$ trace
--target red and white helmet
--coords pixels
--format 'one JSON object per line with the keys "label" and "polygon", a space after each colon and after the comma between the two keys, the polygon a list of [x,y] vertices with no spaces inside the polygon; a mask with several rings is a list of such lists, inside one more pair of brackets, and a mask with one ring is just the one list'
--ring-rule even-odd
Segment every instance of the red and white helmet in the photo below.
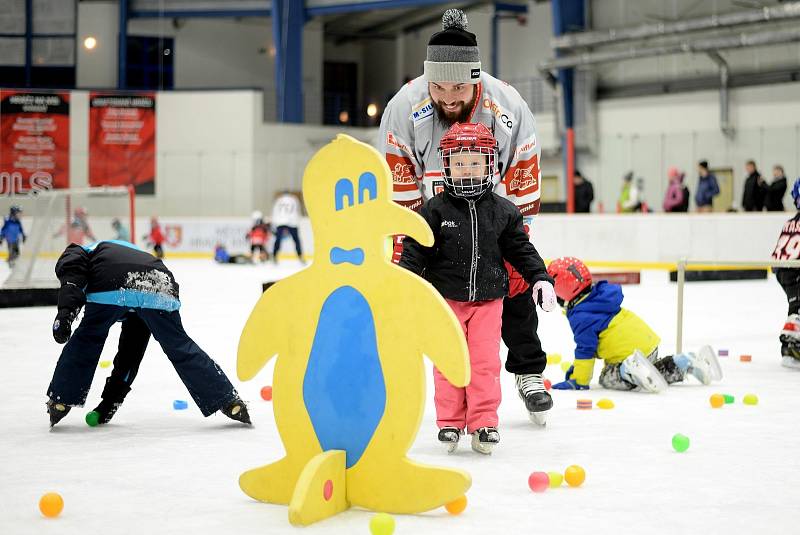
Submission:
{"label": "red and white helmet", "polygon": [[[441,138],[438,149],[439,160],[442,167],[445,187],[449,193],[457,197],[468,198],[476,197],[491,189],[493,176],[497,158],[497,142],[490,130],[483,123],[455,123]],[[477,154],[485,156],[485,161],[480,170],[454,166],[451,157],[463,154]],[[460,166],[461,162],[455,164]]]}
{"label": "red and white helmet", "polygon": [[554,287],[557,298],[560,304],[568,303],[577,297],[592,284],[592,277],[586,265],[579,259],[572,257],[562,257],[554,260],[548,265],[547,272],[555,281]]}

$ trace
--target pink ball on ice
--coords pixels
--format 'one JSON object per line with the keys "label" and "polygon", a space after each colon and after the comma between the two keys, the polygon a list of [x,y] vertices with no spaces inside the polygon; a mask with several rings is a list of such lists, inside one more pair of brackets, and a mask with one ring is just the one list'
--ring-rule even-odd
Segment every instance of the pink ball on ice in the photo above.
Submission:
{"label": "pink ball on ice", "polygon": [[548,489],[550,483],[548,474],[544,472],[532,472],[528,479],[528,484],[530,488],[533,492],[539,493],[543,492]]}

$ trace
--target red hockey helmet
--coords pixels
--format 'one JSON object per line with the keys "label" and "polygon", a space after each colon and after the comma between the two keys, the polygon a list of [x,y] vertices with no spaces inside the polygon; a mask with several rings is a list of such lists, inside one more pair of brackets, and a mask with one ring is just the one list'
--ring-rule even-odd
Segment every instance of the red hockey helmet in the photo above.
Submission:
{"label": "red hockey helmet", "polygon": [[[497,142],[490,130],[483,123],[455,123],[441,138],[438,149],[439,157],[443,172],[445,187],[452,195],[466,198],[477,197],[492,187],[492,181],[496,164],[497,154]],[[476,155],[483,156],[482,162],[476,161],[470,157]]]}
{"label": "red hockey helmet", "polygon": [[552,261],[547,268],[548,273],[554,280],[554,286],[556,295],[559,301],[563,303],[567,303],[573,300],[592,284],[592,277],[586,265],[579,259],[572,257],[562,257]]}

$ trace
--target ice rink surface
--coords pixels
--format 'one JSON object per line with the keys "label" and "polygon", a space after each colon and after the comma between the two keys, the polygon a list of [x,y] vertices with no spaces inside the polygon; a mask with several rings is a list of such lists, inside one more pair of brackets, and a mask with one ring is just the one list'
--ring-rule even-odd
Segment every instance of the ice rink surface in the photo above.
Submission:
{"label": "ice rink surface", "polygon": [[[467,510],[455,518],[442,509],[415,516],[396,516],[396,534],[536,534],[686,534],[793,533],[800,531],[800,420],[797,406],[800,372],[781,368],[777,336],[786,314],[785,296],[773,277],[765,281],[694,283],[687,284],[685,346],[688,350],[705,343],[731,351],[722,361],[724,380],[705,387],[690,379],[660,395],[606,391],[595,386],[588,392],[556,392],[548,426],[542,430],[529,423],[509,373],[502,372],[504,400],[500,410],[501,445],[487,458],[471,452],[465,439],[458,453],[448,456],[437,443],[430,376],[425,416],[410,457],[420,462],[461,467],[474,477]],[[83,415],[97,404],[108,369],[98,368],[86,408],[76,408],[50,433],[44,405],[45,394],[60,348],[49,334],[55,308],[0,309],[0,344],[3,368],[0,374],[0,535],[44,534],[189,534],[193,535],[301,533],[288,523],[286,507],[256,503],[241,492],[236,481],[241,471],[277,460],[284,455],[269,403],[260,399],[259,389],[271,381],[271,364],[249,383],[239,383],[235,376],[236,349],[241,329],[261,290],[261,282],[297,270],[300,265],[262,266],[216,265],[207,260],[166,260],[181,286],[182,316],[187,331],[223,368],[248,402],[255,427],[249,429],[218,414],[205,419],[191,402],[188,411],[173,411],[173,399],[191,399],[166,358],[152,339],[131,394],[110,424],[92,429],[85,424]],[[662,336],[661,355],[674,351],[676,291],[664,272],[644,272],[641,286],[624,286],[625,305],[643,317]],[[526,480],[533,470],[562,471],[571,463],[583,466],[588,477],[581,488],[564,487],[533,495]],[[546,350],[570,358],[574,347],[565,316],[558,312],[541,315],[540,333]],[[353,510],[304,529],[304,533],[369,534],[369,511]],[[64,511],[57,519],[44,519],[37,509],[38,498],[47,491],[58,491],[65,499]],[[614,410],[576,411],[576,398],[613,399]],[[712,410],[707,399],[715,392],[735,395],[736,403]],[[671,438],[677,432],[691,437],[691,447],[683,455],[672,451]],[[112,359],[120,331],[113,328],[101,360]],[[549,366],[545,375],[556,383],[564,376],[559,366]],[[740,403],[746,392],[759,395],[757,407]],[[742,352],[754,355],[751,364],[737,360]],[[392,473],[377,475],[391,481]],[[410,310],[408,328],[414,328]]]}

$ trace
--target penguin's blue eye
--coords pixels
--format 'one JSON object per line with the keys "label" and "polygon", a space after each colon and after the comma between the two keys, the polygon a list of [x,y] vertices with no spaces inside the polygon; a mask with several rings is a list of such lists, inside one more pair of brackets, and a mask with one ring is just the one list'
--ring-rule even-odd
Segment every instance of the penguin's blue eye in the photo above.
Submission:
{"label": "penguin's blue eye", "polygon": [[375,200],[377,196],[377,183],[375,175],[369,172],[364,172],[359,178],[359,186],[358,191],[359,195],[358,200],[360,204],[364,202],[365,192],[366,191],[368,195],[368,200]]}
{"label": "penguin's blue eye", "polygon": [[342,210],[345,206],[345,198],[347,201],[347,206],[353,207],[354,201],[354,191],[353,184],[348,178],[340,178],[335,185],[335,210],[337,211]]}

